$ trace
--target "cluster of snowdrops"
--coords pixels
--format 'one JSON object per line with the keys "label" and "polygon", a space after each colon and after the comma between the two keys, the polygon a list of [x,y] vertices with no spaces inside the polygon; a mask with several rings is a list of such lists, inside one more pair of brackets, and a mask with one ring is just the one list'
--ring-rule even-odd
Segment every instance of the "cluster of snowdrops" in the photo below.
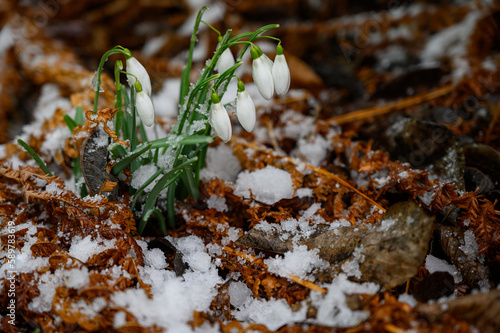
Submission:
{"label": "cluster of snowdrops", "polygon": [[[207,146],[214,138],[212,131],[224,142],[228,142],[232,135],[231,119],[221,100],[234,76],[238,79],[238,89],[236,103],[236,115],[243,128],[250,132],[255,128],[257,110],[242,81],[234,74],[236,69],[242,65],[242,59],[248,49],[253,59],[252,68],[253,79],[262,97],[269,100],[276,93],[280,95],[287,93],[290,85],[290,72],[279,39],[264,34],[267,30],[278,28],[277,24],[267,25],[253,32],[243,33],[233,37],[230,29],[224,35],[202,20],[203,12],[208,8],[204,7],[199,12],[195,23],[186,65],[181,76],[178,117],[176,123],[166,137],[152,140],[148,138],[144,126],[153,126],[155,122],[154,107],[151,98],[151,80],[146,70],[127,48],[118,46],[105,53],[102,58],[93,82],[96,93],[94,104],[94,112],[98,113],[98,104],[103,66],[111,54],[121,54],[126,58],[125,71],[122,61],[116,60],[114,68],[116,90],[114,128],[118,136],[122,138],[126,145],[113,143],[108,148],[115,163],[111,171],[117,178],[128,166],[133,178],[147,166],[154,166],[147,179],[140,188],[134,188],[129,184],[129,192],[132,196],[132,210],[141,220],[137,229],[142,232],[150,217],[155,216],[162,231],[166,231],[165,215],[170,226],[175,227],[175,201],[190,195],[196,200],[199,196],[200,169],[204,168]],[[217,33],[219,42],[212,58],[208,60],[196,83],[189,82],[189,74],[191,70],[193,51],[199,26],[202,22]],[[253,41],[264,38],[277,42],[276,55],[273,63]],[[128,88],[120,83],[120,74],[127,75]],[[240,45],[240,50],[236,60],[230,49]],[[163,205],[156,202],[161,199],[165,199]],[[141,121],[136,125],[136,114]]]}
{"label": "cluster of snowdrops", "polygon": [[[290,84],[290,73],[281,44],[277,44],[274,62],[265,55],[258,46],[252,44],[250,52],[253,59],[252,68],[252,76],[261,96],[267,100],[271,99],[275,91],[279,95],[287,94]],[[129,50],[123,49],[126,59],[127,77],[129,85],[135,87],[136,97],[135,105],[139,116],[144,125],[151,127],[154,123],[154,107],[151,98],[151,81],[146,70],[137,59],[132,56]],[[256,110],[252,99],[245,89],[244,83],[238,78],[238,89],[236,103],[236,114],[241,126],[250,133],[254,128],[256,120]],[[231,122],[227,111],[220,101],[218,93],[214,90],[211,96],[211,112],[210,122],[215,132],[224,142],[228,142],[232,135]],[[234,56],[228,46],[221,55],[216,64],[216,70],[220,73],[224,73],[235,65]]]}

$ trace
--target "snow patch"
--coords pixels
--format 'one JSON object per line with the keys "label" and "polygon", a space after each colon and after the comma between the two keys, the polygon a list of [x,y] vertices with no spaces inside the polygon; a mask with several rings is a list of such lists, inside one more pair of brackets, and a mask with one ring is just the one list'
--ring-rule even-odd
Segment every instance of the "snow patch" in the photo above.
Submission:
{"label": "snow patch", "polygon": [[256,200],[265,204],[271,205],[286,197],[288,199],[293,197],[294,190],[291,175],[287,172],[271,166],[266,167],[252,172],[246,170],[238,175],[235,186],[235,190],[234,192],[236,195],[248,198],[250,197],[250,193],[254,195]]}

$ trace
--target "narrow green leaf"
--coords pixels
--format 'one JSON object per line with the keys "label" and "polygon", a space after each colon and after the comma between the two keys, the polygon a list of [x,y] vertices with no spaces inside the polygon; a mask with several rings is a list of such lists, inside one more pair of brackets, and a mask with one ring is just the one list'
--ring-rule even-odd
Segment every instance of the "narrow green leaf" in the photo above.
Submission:
{"label": "narrow green leaf", "polygon": [[108,149],[112,154],[114,159],[123,158],[127,155],[127,151],[126,150],[121,144],[114,142],[109,145]]}
{"label": "narrow green leaf", "polygon": [[175,203],[176,195],[175,197],[176,191],[176,187],[174,183],[173,185],[168,188],[167,193],[167,218],[169,225],[173,228],[175,228],[176,223],[175,222]]}
{"label": "narrow green leaf", "polygon": [[183,172],[181,176],[184,184],[189,193],[193,199],[197,200],[199,198],[200,194],[199,190],[196,184],[196,182],[193,176],[193,172],[192,168],[188,165],[183,168]]}
{"label": "narrow green leaf", "polygon": [[83,108],[81,104],[77,106],[76,109],[75,119],[74,119],[77,125],[83,125],[85,121],[84,116]]}
{"label": "narrow green leaf", "polygon": [[77,128],[77,123],[70,117],[66,114],[64,114],[63,117],[67,125],[71,132],[72,134],[74,129],[76,126]]}
{"label": "narrow green leaf", "polygon": [[138,199],[142,194],[149,184],[150,184],[164,171],[165,167],[162,167],[145,182],[137,191],[133,196],[132,198],[132,202],[130,208],[133,212],[134,211],[136,203]]}
{"label": "narrow green leaf", "polygon": [[37,163],[44,173],[50,176],[54,176],[53,175],[50,171],[45,163],[27,143],[22,140],[23,139],[18,138],[17,140],[18,142],[28,153],[35,161]]}
{"label": "narrow green leaf", "polygon": [[[156,184],[146,200],[144,205],[143,212],[148,212],[153,208],[156,203],[158,197],[162,191],[173,183],[181,176],[182,170],[178,170],[174,172],[171,171],[162,176]],[[145,220],[145,215],[144,213],[140,220]]]}
{"label": "narrow green leaf", "polygon": [[[210,143],[214,141],[212,136],[204,135],[191,135],[193,136],[186,137],[179,141],[176,145],[179,146],[185,146],[190,145]],[[168,147],[172,145],[171,143],[167,141],[167,138],[164,138],[148,142],[151,144],[151,149],[162,148]]]}
{"label": "narrow green leaf", "polygon": [[112,167],[111,172],[112,174],[116,176],[126,168],[145,152],[149,149],[150,149],[151,145],[152,144],[148,143],[131,153],[126,157]]}
{"label": "narrow green leaf", "polygon": [[151,215],[155,214],[154,215],[158,220],[161,232],[166,235],[166,228],[165,219],[162,213],[159,209],[155,208],[150,210],[146,212],[145,213],[139,224],[138,229],[137,229],[139,234],[142,234],[149,219]]}

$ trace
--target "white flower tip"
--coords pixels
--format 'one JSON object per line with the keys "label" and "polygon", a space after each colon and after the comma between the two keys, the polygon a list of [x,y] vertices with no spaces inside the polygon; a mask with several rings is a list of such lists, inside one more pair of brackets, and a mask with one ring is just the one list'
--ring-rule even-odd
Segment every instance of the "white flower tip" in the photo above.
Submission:
{"label": "white flower tip", "polygon": [[231,121],[228,114],[223,105],[219,101],[219,103],[212,103],[211,122],[212,126],[215,132],[221,139],[225,144],[231,139],[232,133]]}
{"label": "white flower tip", "polygon": [[227,48],[221,55],[218,60],[216,65],[215,68],[219,73],[223,73],[235,64],[235,61],[233,56],[229,48]]}
{"label": "white flower tip", "polygon": [[136,109],[139,116],[141,120],[145,126],[150,127],[154,124],[155,116],[154,111],[154,107],[151,99],[144,90],[141,92],[137,93],[136,98]]}
{"label": "white flower tip", "polygon": [[252,69],[252,73],[254,81],[262,97],[268,100],[272,98],[274,92],[274,88],[273,77],[269,65],[263,56],[253,60]]}
{"label": "white flower tip", "polygon": [[252,132],[255,126],[256,120],[256,113],[255,106],[251,98],[246,91],[242,91],[237,93],[237,100],[236,111],[238,119],[242,127],[248,132]]}
{"label": "white flower tip", "polygon": [[127,69],[128,74],[129,73],[133,75],[127,75],[127,79],[130,86],[134,85],[137,77],[143,89],[149,97],[152,91],[151,85],[151,81],[149,76],[146,70],[142,64],[135,58],[131,57],[132,58],[127,59],[126,63]]}
{"label": "white flower tip", "polygon": [[274,86],[275,90],[278,95],[282,95],[287,93],[289,89],[290,83],[290,72],[284,55],[282,54],[280,55],[276,55],[274,63],[272,69],[272,75],[274,82]]}

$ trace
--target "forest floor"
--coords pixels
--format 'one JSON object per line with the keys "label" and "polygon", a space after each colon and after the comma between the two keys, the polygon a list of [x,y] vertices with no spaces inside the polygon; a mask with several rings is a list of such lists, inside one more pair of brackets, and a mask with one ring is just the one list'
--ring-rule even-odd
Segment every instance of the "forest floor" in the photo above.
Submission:
{"label": "forest floor", "polygon": [[[221,31],[232,28],[235,34],[256,29],[271,22],[281,25],[268,33],[281,39],[293,80],[288,94],[267,101],[260,97],[252,81],[250,59],[245,58],[238,74],[257,105],[257,127],[249,134],[233,120],[233,138],[226,144],[217,139],[208,148],[205,168],[201,171],[200,198],[175,202],[175,224],[164,236],[153,219],[140,236],[137,231],[138,218],[130,208],[131,198],[122,179],[116,201],[100,195],[77,196],[72,161],[79,153],[63,115],[75,116],[78,105],[90,111],[95,100],[92,79],[102,54],[117,44],[129,48],[151,75],[157,127],[146,132],[149,137],[167,135],[177,119],[180,79],[192,31],[192,20],[201,5],[196,1],[90,1],[19,2],[8,0],[0,5],[0,324],[3,332],[164,332],[494,332],[500,331],[500,101],[500,8],[486,1],[433,3],[418,0],[394,7],[390,1],[348,3],[287,0],[213,1],[203,19]],[[194,82],[217,44],[217,34],[204,26],[198,33],[191,78]],[[113,107],[115,94],[109,65],[98,108]],[[47,176],[15,140],[22,137],[45,162],[55,176]],[[232,114],[236,87],[230,87],[223,100]],[[274,58],[275,42],[258,41],[264,53]],[[165,209],[165,197],[160,196],[158,208]]]}

